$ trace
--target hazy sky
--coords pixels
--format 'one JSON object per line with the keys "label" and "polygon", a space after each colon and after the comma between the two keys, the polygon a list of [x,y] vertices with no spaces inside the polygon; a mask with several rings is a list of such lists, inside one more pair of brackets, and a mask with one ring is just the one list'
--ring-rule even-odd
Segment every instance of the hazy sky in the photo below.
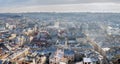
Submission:
{"label": "hazy sky", "polygon": [[0,12],[4,12],[2,13],[7,12],[120,12],[120,0],[0,0]]}

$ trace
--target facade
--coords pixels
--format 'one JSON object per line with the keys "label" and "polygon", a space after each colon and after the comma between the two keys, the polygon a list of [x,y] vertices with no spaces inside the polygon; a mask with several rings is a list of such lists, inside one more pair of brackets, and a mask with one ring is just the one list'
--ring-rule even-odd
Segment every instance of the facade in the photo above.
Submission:
{"label": "facade", "polygon": [[51,55],[49,59],[49,63],[52,64],[57,64],[61,63],[72,64],[70,63],[74,62],[74,52],[70,50],[66,49],[68,50],[60,50],[62,49],[58,50],[54,53],[56,54]]}

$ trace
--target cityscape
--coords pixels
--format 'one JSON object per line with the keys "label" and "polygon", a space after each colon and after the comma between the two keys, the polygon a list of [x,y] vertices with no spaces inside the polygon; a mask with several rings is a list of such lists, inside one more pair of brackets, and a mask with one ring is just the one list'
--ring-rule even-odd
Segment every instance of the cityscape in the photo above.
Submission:
{"label": "cityscape", "polygon": [[120,14],[118,13],[87,13],[83,12],[79,13],[56,13],[42,12],[40,13],[0,13],[0,64],[119,64],[120,62]]}
{"label": "cityscape", "polygon": [[0,0],[0,64],[120,64],[120,0]]}

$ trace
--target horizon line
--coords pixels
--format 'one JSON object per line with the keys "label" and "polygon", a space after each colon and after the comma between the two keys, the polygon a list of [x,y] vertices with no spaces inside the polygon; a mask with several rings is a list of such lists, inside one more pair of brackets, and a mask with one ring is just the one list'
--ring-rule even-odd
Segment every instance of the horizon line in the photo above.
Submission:
{"label": "horizon line", "polygon": [[91,3],[87,4],[71,4],[57,5],[44,5],[38,6],[40,5],[32,6],[28,6],[14,7],[4,8],[0,8],[0,13],[20,13],[35,12],[93,12],[91,13],[98,12],[102,12],[102,13],[106,12],[110,13],[108,12],[115,13],[120,13],[120,4],[112,3]]}

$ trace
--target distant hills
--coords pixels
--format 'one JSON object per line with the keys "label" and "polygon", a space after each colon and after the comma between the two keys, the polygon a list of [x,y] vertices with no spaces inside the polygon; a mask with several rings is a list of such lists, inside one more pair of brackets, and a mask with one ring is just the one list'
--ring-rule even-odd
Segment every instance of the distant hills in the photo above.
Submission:
{"label": "distant hills", "polygon": [[93,21],[96,22],[94,21],[99,22],[110,22],[119,23],[120,25],[120,13],[96,13],[82,12],[84,13],[80,12],[80,13],[77,12],[73,13],[75,12],[69,13],[58,13],[52,12],[54,13],[45,12],[37,13],[39,12],[35,12],[33,13],[0,13],[0,17],[9,17],[14,18],[25,17],[36,18],[47,21],[51,19],[52,18],[54,20],[59,19],[61,21],[75,21],[79,22],[77,21],[82,22],[91,22]]}

